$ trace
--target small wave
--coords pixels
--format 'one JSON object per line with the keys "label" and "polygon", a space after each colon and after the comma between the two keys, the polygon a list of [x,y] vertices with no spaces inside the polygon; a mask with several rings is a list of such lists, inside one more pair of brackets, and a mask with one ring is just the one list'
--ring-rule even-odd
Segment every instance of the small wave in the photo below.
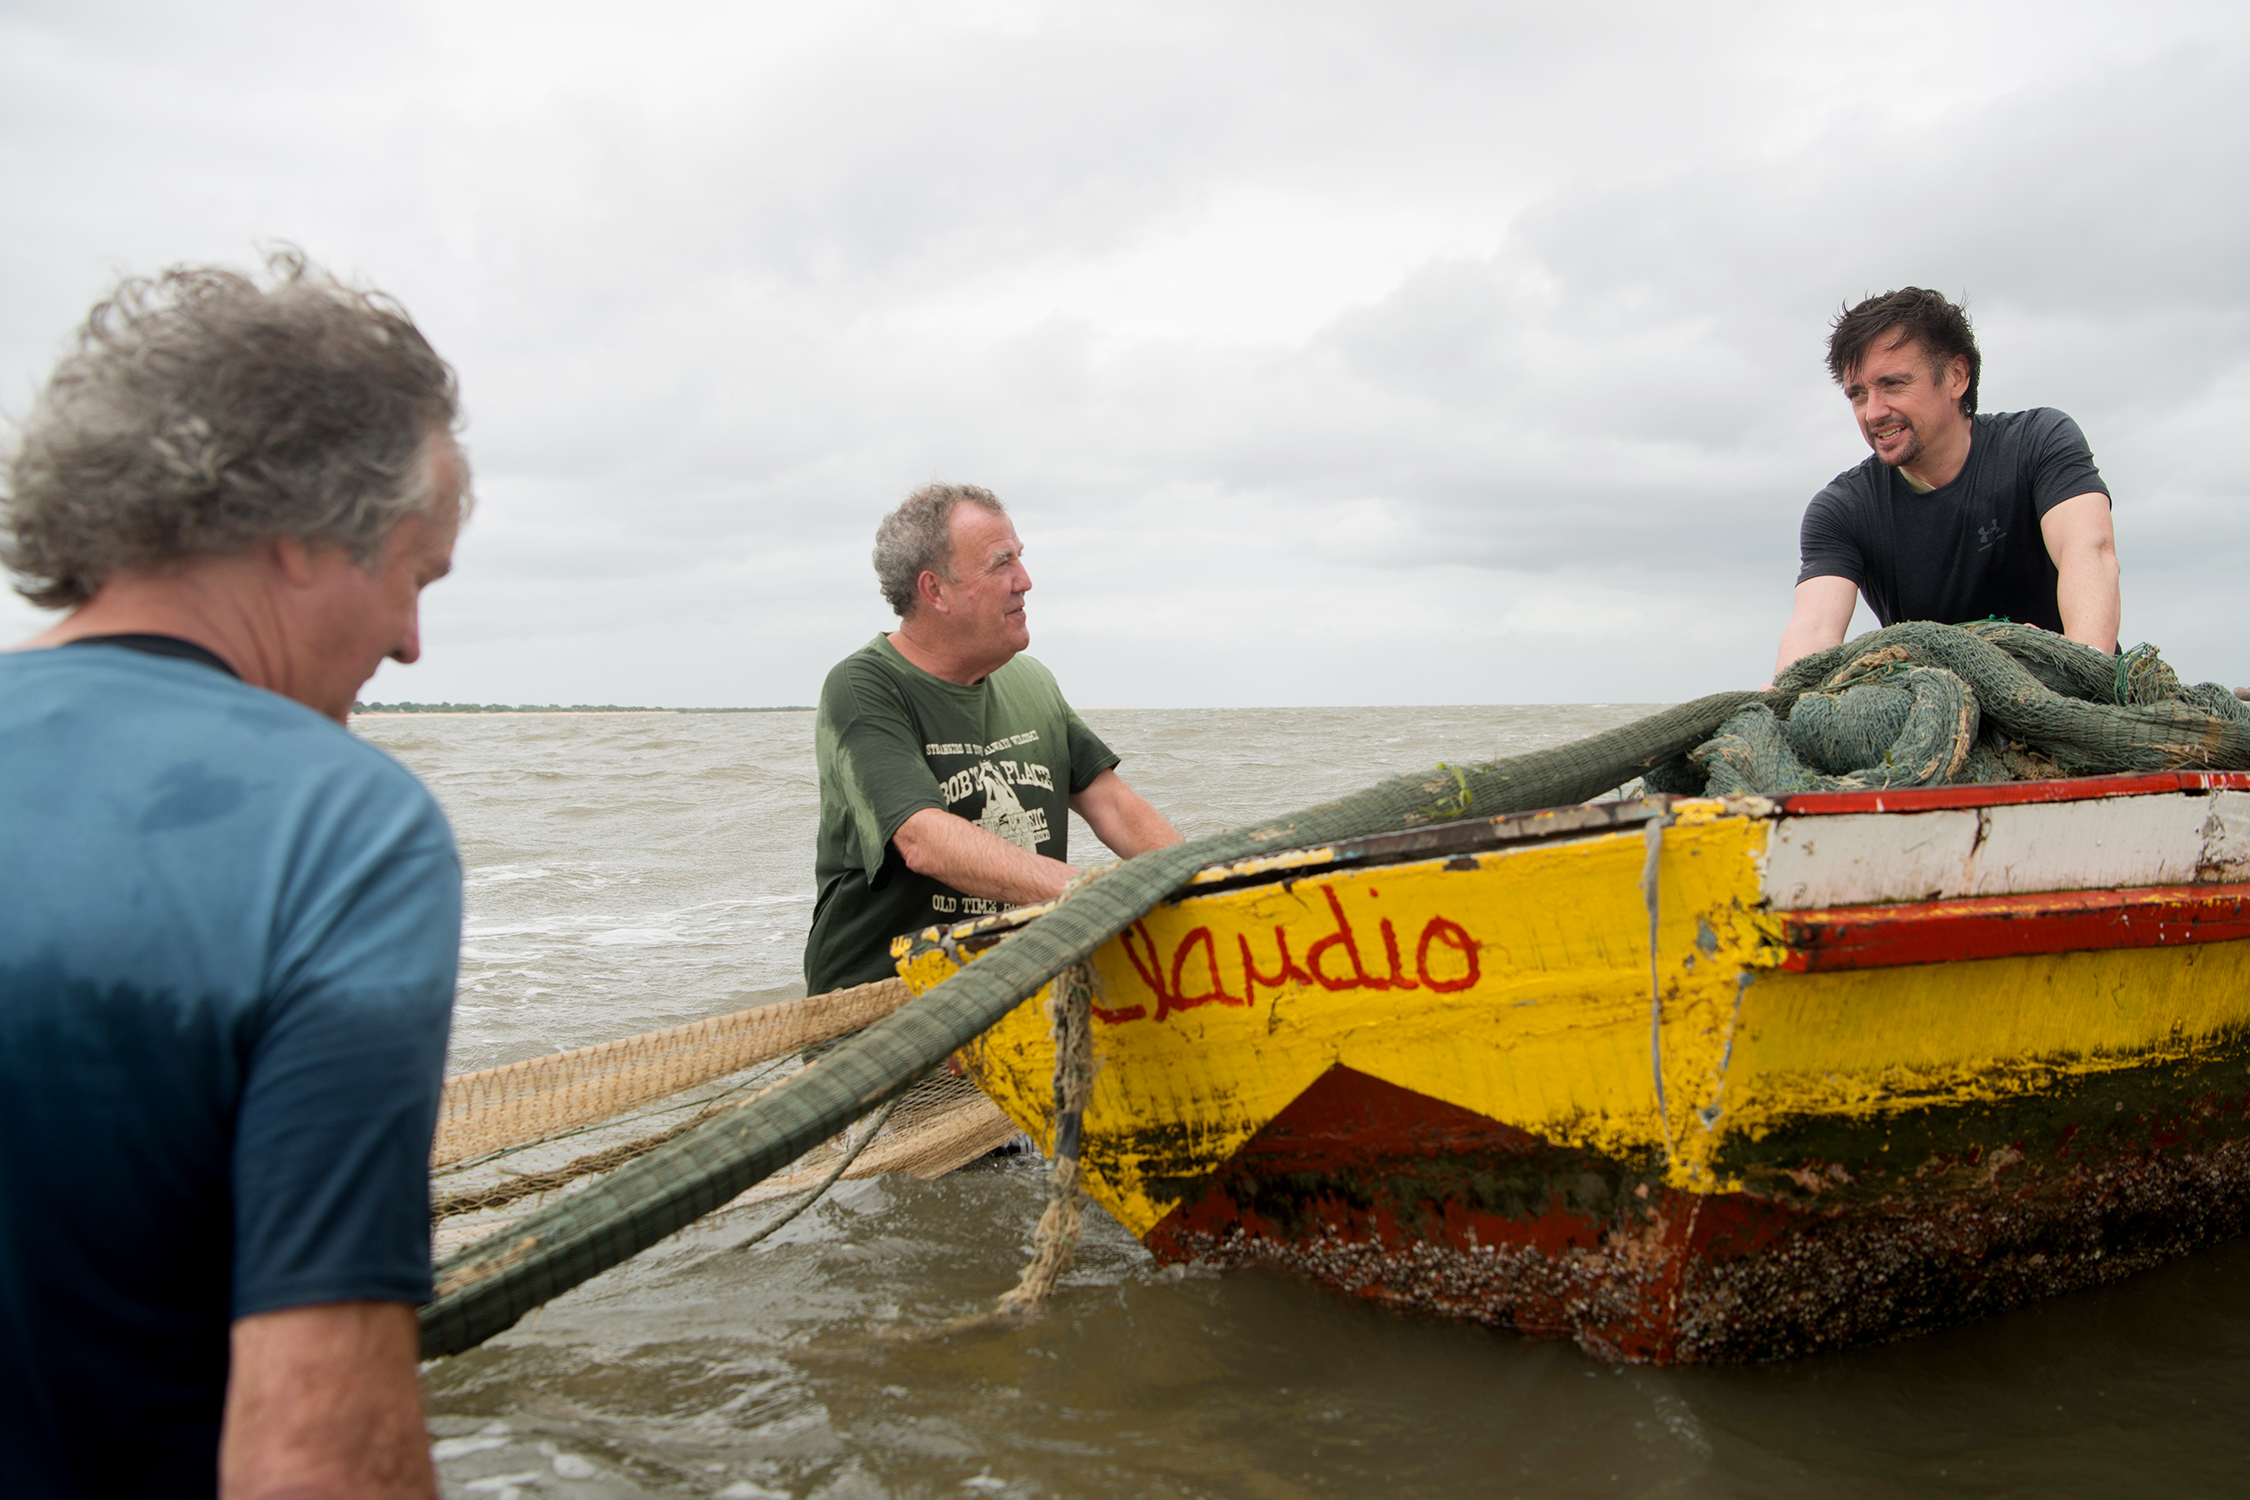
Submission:
{"label": "small wave", "polygon": [[554,871],[541,867],[528,867],[501,865],[472,868],[464,873],[464,886],[471,889],[492,885],[500,885],[532,880],[552,878]]}
{"label": "small wave", "polygon": [[588,935],[584,940],[590,946],[643,946],[682,941],[688,938],[687,932],[680,928],[654,928],[645,927],[613,929]]}

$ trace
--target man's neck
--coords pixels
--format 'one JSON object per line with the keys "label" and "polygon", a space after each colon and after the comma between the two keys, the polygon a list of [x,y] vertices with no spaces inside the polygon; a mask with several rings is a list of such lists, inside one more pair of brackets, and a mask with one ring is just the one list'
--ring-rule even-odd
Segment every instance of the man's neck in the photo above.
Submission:
{"label": "man's neck", "polygon": [[260,592],[242,590],[234,574],[256,571],[257,561],[247,555],[194,558],[167,569],[118,574],[105,582],[93,598],[44,631],[20,643],[16,650],[50,647],[89,637],[138,634],[168,636],[200,646],[222,659],[244,682],[279,692],[286,673],[281,652],[279,619],[260,619],[270,613]]}
{"label": "man's neck", "polygon": [[1973,441],[1973,418],[1964,416],[1961,421],[1925,447],[1912,463],[1898,466],[1900,476],[1916,494],[1925,494],[1952,483],[1964,471]]}
{"label": "man's neck", "polygon": [[931,675],[960,686],[975,686],[1010,659],[991,660],[989,654],[972,654],[943,639],[939,633],[909,618],[886,637],[906,660]]}

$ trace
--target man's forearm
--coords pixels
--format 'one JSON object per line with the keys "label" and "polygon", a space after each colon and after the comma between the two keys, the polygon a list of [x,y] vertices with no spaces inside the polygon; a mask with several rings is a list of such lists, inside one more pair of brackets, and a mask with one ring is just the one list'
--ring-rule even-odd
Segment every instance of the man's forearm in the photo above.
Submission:
{"label": "man's forearm", "polygon": [[418,1381],[419,1332],[414,1309],[402,1303],[346,1301],[246,1316],[233,1324],[219,1466],[221,1500],[432,1500],[438,1494]]}
{"label": "man's forearm", "polygon": [[1103,833],[1103,842],[1124,859],[1183,842],[1183,838],[1162,814],[1144,800],[1136,798],[1118,807],[1113,834]]}
{"label": "man's forearm", "polygon": [[1782,636],[1774,672],[1776,678],[1793,663],[1807,655],[1843,642],[1858,599],[1857,586],[1849,580],[1831,575],[1820,575],[1796,585],[1792,614]]}
{"label": "man's forearm", "polygon": [[1020,848],[950,813],[927,807],[909,817],[892,838],[908,868],[969,895],[1023,905],[1053,899],[1078,871],[1070,865]]}
{"label": "man's forearm", "polygon": [[1182,842],[1182,837],[1154,806],[1122,780],[1113,768],[1102,771],[1086,789],[1070,798],[1073,810],[1083,817],[1104,844],[1124,859]]}
{"label": "man's forearm", "polygon": [[2057,573],[2056,590],[2057,606],[2066,637],[2104,651],[2115,651],[2121,615],[2119,568],[2109,495],[2095,490],[2054,504],[2040,519],[2042,537]]}
{"label": "man's forearm", "polygon": [[1832,640],[1828,631],[1815,627],[1801,627],[1793,621],[1782,636],[1771,678],[1778,679],[1787,668],[1804,657],[1839,643],[1842,637],[1839,633]]}
{"label": "man's forearm", "polygon": [[2121,614],[2120,573],[2114,547],[2082,546],[2066,552],[2058,564],[2057,603],[2067,638],[2109,652],[2116,651]]}
{"label": "man's forearm", "polygon": [[1847,627],[1819,618],[1793,618],[1783,632],[1772,677],[1777,678],[1790,666],[1802,658],[1841,643]]}

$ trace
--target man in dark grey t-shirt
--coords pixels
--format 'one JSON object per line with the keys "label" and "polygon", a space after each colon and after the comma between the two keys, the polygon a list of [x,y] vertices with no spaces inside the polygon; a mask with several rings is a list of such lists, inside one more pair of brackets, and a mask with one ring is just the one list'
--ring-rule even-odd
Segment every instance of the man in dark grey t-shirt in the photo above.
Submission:
{"label": "man in dark grey t-shirt", "polygon": [[1910,287],[1859,303],[1837,319],[1830,343],[1829,370],[1849,399],[1873,456],[1829,483],[1808,506],[1801,526],[1801,565],[1792,616],[1783,636],[1775,670],[1842,640],[1860,596],[1884,625],[1915,619],[1957,623],[1996,616],[2043,627],[2104,650],[2115,651],[2121,606],[2109,495],[2078,425],[2051,407],[1987,416],[1975,412],[1981,361],[1965,312],[1935,292]]}

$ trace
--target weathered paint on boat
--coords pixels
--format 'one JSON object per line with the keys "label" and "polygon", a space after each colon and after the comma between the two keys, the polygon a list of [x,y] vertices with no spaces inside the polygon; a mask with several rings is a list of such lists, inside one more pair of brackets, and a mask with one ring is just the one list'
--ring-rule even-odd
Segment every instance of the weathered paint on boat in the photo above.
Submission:
{"label": "weathered paint on boat", "polygon": [[[1447,825],[1217,867],[1096,954],[1098,1076],[1083,1128],[1088,1190],[1161,1257],[1279,1262],[1365,1297],[1578,1341],[1602,1356],[1662,1361],[1768,1358],[1897,1336],[2128,1273],[2250,1226],[2250,777],[2167,775],[1787,799],[1649,799]],[[962,1054],[970,1073],[1026,1130],[1047,1140],[1052,1061],[1043,991]],[[1020,913],[900,941],[901,974],[924,989],[1024,917]]]}

